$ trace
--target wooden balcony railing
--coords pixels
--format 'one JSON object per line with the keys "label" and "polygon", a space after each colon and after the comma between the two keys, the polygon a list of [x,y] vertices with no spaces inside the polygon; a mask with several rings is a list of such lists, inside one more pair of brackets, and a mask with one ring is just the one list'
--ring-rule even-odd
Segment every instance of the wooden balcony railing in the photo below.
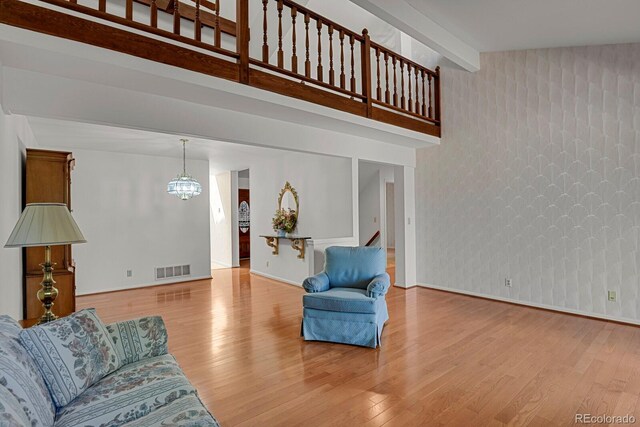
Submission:
{"label": "wooden balcony railing", "polygon": [[[290,0],[236,0],[233,19],[221,15],[221,0],[124,0],[124,4],[110,0],[38,0],[43,6],[19,0],[0,0],[0,22],[121,52],[245,84],[435,136],[440,136],[440,77],[438,68],[433,71],[370,40],[367,30],[357,33]],[[254,28],[250,28],[250,6],[253,13]]]}

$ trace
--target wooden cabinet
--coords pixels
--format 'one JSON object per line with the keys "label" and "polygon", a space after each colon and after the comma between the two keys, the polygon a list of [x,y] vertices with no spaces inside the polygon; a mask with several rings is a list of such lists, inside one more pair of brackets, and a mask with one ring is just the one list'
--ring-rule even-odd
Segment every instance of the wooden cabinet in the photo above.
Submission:
{"label": "wooden cabinet", "polygon": [[[74,164],[72,153],[45,150],[27,149],[24,182],[24,204],[46,202],[65,203],[71,211],[71,174]],[[53,275],[59,294],[56,300],[52,311],[59,316],[65,316],[75,311],[75,266],[72,258],[71,245],[52,246],[52,261],[55,265]],[[40,265],[44,260],[44,247],[24,248],[24,285],[23,289],[24,313],[24,319],[31,319],[40,317],[43,311],[42,306],[36,295],[43,277],[42,269]]]}

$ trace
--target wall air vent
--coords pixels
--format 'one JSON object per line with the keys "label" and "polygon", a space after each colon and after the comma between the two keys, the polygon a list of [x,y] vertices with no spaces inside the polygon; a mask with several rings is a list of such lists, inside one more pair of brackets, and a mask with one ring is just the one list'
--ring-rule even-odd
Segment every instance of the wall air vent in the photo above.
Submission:
{"label": "wall air vent", "polygon": [[173,267],[165,267],[165,278],[170,278],[174,277],[174,271]]}
{"label": "wall air vent", "polygon": [[164,280],[181,277],[190,276],[190,265],[182,265],[178,266],[164,267],[159,267],[155,268],[155,280]]}

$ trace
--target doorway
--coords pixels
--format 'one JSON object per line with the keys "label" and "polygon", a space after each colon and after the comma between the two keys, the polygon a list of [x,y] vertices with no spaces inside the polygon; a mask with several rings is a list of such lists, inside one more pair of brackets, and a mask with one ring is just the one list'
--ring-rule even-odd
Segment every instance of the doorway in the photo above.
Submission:
{"label": "doorway", "polygon": [[358,167],[358,177],[359,241],[359,246],[373,246],[385,249],[387,256],[387,268],[395,274],[396,260],[396,241],[398,236],[403,230],[398,231],[403,222],[396,223],[396,213],[397,207],[395,179],[396,170],[392,165],[359,160]]}
{"label": "doorway", "polygon": [[239,246],[239,259],[241,260],[250,258],[250,189],[238,189],[238,224]]}
{"label": "doorway", "polygon": [[385,230],[387,257],[387,263],[388,267],[395,267],[395,204],[394,183],[386,181],[385,184],[385,205],[386,215],[385,221],[386,223]]}
{"label": "doorway", "polygon": [[251,209],[249,181],[249,169],[238,172],[238,249],[239,259],[241,263],[245,260],[245,264],[250,259],[251,253],[251,240],[250,236],[251,232],[250,225],[250,215]]}

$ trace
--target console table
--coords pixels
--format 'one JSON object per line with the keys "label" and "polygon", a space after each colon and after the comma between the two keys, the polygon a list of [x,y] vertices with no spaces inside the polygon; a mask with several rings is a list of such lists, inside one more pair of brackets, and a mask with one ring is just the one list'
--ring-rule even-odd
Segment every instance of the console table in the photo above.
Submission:
{"label": "console table", "polygon": [[277,256],[279,253],[279,244],[280,240],[291,240],[291,247],[299,252],[298,259],[305,259],[305,254],[306,240],[310,240],[312,237],[298,236],[293,235],[289,236],[265,235],[259,235],[266,239],[267,245],[273,249],[272,254]]}

